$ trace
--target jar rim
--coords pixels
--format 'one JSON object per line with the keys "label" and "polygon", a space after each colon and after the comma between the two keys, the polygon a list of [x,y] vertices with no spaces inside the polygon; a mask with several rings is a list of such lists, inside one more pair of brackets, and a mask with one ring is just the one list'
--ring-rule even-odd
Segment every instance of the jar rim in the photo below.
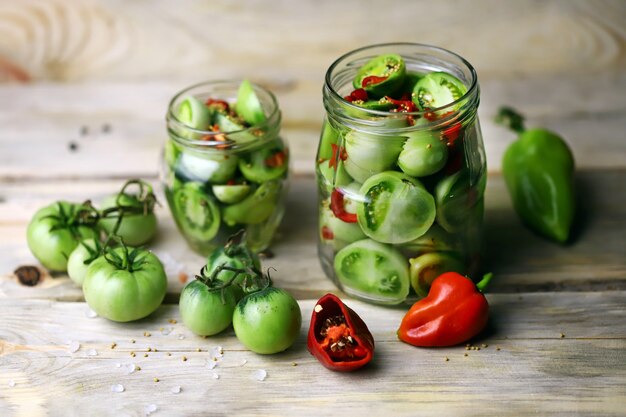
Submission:
{"label": "jar rim", "polygon": [[[168,103],[168,109],[166,115],[166,121],[168,126],[168,130],[172,133],[171,124],[178,128],[200,136],[213,138],[219,135],[230,135],[248,132],[252,133],[261,129],[267,128],[280,121],[280,110],[277,98],[271,91],[255,83],[250,81],[254,90],[263,92],[269,99],[271,112],[263,123],[257,124],[237,130],[225,132],[193,128],[187,124],[178,119],[173,108],[179,99],[191,91],[200,87],[209,86],[216,86],[220,85],[238,87],[244,79],[222,79],[220,80],[209,80],[196,83],[185,88],[176,93]],[[190,146],[211,147],[224,146],[225,142],[222,140],[209,140],[189,138],[174,134],[176,140],[183,144]],[[233,149],[243,146],[232,143],[228,149]],[[214,98],[221,99],[219,96]]]}
{"label": "jar rim", "polygon": [[461,61],[469,71],[471,75],[471,82],[465,94],[458,99],[443,106],[427,110],[423,110],[410,112],[402,112],[403,115],[418,116],[433,112],[439,112],[454,108],[475,94],[478,89],[478,78],[475,68],[464,58],[456,53],[441,47],[426,44],[409,42],[390,42],[364,46],[350,51],[342,55],[333,62],[328,69],[325,76],[325,85],[335,100],[341,100],[344,105],[369,115],[376,116],[387,116],[391,113],[389,111],[369,109],[356,105],[348,101],[336,91],[332,84],[331,76],[336,67],[358,53],[372,49],[387,47],[415,47],[439,52],[448,55]]}

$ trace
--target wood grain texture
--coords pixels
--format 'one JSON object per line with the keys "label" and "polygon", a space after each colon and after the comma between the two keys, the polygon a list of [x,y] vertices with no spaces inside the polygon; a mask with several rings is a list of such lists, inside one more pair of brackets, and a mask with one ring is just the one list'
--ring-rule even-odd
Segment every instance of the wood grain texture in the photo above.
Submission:
{"label": "wood grain texture", "polygon": [[[544,294],[490,295],[491,321],[486,334],[472,343],[477,346],[489,345],[478,351],[457,347],[437,349],[419,349],[396,341],[395,330],[405,311],[373,306],[352,300],[348,302],[368,324],[377,342],[375,361],[360,373],[343,375],[324,370],[306,350],[305,335],[314,300],[301,300],[304,322],[298,342],[286,352],[272,356],[255,355],[241,347],[231,330],[210,339],[193,336],[181,323],[176,306],[164,305],[150,318],[127,325],[86,317],[86,304],[0,299],[0,412],[4,415],[114,415],[142,416],[146,406],[156,404],[160,415],[291,415],[314,416],[340,413],[352,415],[392,413],[399,416],[478,415],[486,416],[563,415],[622,415],[626,399],[626,312],[623,308],[624,292]],[[214,369],[209,369],[212,347],[221,346],[225,352]],[[265,381],[252,380],[253,371],[263,369],[268,373]],[[70,341],[80,342],[80,349],[72,354],[68,348]],[[124,393],[111,393],[111,385],[123,384]],[[133,363],[142,369],[129,375],[126,366]],[[170,393],[174,386],[181,386],[181,394]],[[90,349],[95,349],[97,356],[89,356]]]}
{"label": "wood grain texture", "polygon": [[[575,241],[567,246],[556,245],[534,235],[521,224],[512,208],[502,177],[493,174],[489,177],[486,198],[485,254],[486,260],[485,269],[496,274],[491,290],[497,292],[522,291],[569,290],[584,291],[589,290],[626,289],[626,248],[622,234],[626,227],[626,196],[622,191],[626,176],[626,171],[615,171],[582,171],[577,179],[580,201],[579,217],[574,230]],[[43,298],[62,300],[82,300],[81,290],[63,275],[54,278],[46,277],[37,287],[24,287],[11,273],[19,265],[37,263],[26,247],[25,228],[32,214],[40,207],[58,198],[81,202],[90,196],[95,203],[119,188],[123,181],[68,181],[30,182],[26,188],[22,183],[0,184],[0,195],[5,201],[0,204],[0,249],[4,255],[0,260],[0,297]],[[316,244],[317,238],[316,190],[313,177],[295,177],[291,184],[286,216],[272,249],[276,257],[263,262],[265,267],[272,266],[277,270],[272,276],[278,284],[289,289],[299,298],[313,298],[333,289],[333,284],[324,276],[318,261]],[[183,285],[179,279],[179,271],[193,277],[206,261],[191,251],[178,233],[166,206],[157,208],[160,224],[159,237],[149,246],[165,261],[169,276],[169,300],[176,300]]]}

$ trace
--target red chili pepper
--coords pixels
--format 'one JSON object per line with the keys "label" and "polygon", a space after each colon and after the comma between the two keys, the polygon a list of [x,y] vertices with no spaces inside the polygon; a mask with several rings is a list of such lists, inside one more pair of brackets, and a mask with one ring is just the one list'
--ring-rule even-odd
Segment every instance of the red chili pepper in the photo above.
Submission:
{"label": "red chili pepper", "polygon": [[488,320],[488,304],[486,299],[480,291],[487,285],[492,275],[488,274],[480,283],[474,284],[470,279],[455,272],[447,272],[434,279],[427,297],[415,303],[406,314],[403,319],[397,334],[401,341],[420,347],[451,346],[467,341],[482,331]]}
{"label": "red chili pepper", "polygon": [[353,91],[347,96],[344,97],[345,100],[351,102],[358,101],[362,101],[364,102],[368,100],[368,95],[366,91],[364,89],[360,88]]}
{"label": "red chili pepper", "polygon": [[264,162],[267,167],[274,168],[282,166],[285,162],[286,160],[286,156],[285,152],[281,151],[279,151],[267,158]]}
{"label": "red chili pepper", "polygon": [[369,76],[364,78],[363,78],[361,86],[364,88],[368,86],[378,84],[384,81],[389,77],[387,76]]}
{"label": "red chili pepper", "polygon": [[446,141],[448,147],[454,147],[456,143],[462,132],[462,127],[461,123],[457,123],[442,131],[442,136]]}
{"label": "red chili pepper", "polygon": [[334,234],[331,229],[327,226],[323,226],[321,230],[322,238],[326,240],[330,240],[334,239]]}
{"label": "red chili pepper", "polygon": [[218,107],[218,110],[225,112],[229,112],[229,105],[226,101],[222,100],[209,98],[205,103],[206,105],[212,107],[210,106]]}
{"label": "red chili pepper", "polygon": [[401,100],[403,99],[397,100],[392,98],[386,95],[386,99],[390,102],[396,107],[393,111],[400,112],[414,112],[416,109],[415,103],[411,100]]}
{"label": "red chili pepper", "polygon": [[331,194],[330,201],[330,208],[333,213],[336,217],[344,222],[349,223],[357,223],[357,215],[354,213],[349,213],[345,210],[344,197],[343,193],[338,189],[334,189]]}
{"label": "red chili pepper", "polygon": [[329,293],[318,300],[313,311],[307,339],[308,351],[319,360],[322,365],[331,370],[338,371],[352,371],[362,367],[372,360],[374,352],[374,338],[364,322],[353,310],[348,307],[336,296]]}
{"label": "red chili pepper", "polygon": [[346,160],[348,156],[346,151],[344,147],[339,146],[335,144],[331,144],[332,154],[331,158],[329,162],[329,167],[333,168],[336,170],[338,166],[338,159],[341,159],[342,161]]}

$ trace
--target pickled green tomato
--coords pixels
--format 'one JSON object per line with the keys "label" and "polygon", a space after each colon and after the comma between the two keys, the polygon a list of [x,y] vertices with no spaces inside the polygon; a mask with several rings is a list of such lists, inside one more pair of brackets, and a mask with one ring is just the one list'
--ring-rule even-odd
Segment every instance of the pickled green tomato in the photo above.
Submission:
{"label": "pickled green tomato", "polygon": [[398,250],[392,246],[383,244],[369,239],[363,239],[350,244],[339,251],[335,256],[334,267],[337,278],[345,291],[368,298],[374,301],[385,304],[397,304],[405,300],[409,292],[409,274],[407,261]]}
{"label": "pickled green tomato", "polygon": [[276,140],[249,154],[241,158],[239,162],[239,168],[244,177],[248,180],[256,183],[260,183],[281,178],[286,174],[288,166],[288,155],[286,150],[280,140]]}
{"label": "pickled green tomato", "polygon": [[331,166],[331,161],[325,161],[318,163],[317,168],[319,172],[319,177],[323,183],[321,184],[328,193],[332,192],[333,188],[342,187],[354,182],[345,169],[343,161],[339,160],[335,166]]}
{"label": "pickled green tomato", "polygon": [[[358,223],[350,223],[343,221],[336,216],[330,208],[330,203],[328,199],[323,201],[320,207],[319,218],[319,229],[321,241],[332,246],[337,250],[342,248],[348,244],[362,239],[366,237]],[[341,188],[344,196],[344,208],[347,213],[355,213],[359,198],[355,196],[358,196],[360,185],[355,182],[349,185]]]}
{"label": "pickled green tomato", "polygon": [[437,223],[447,231],[453,233],[463,230],[467,227],[470,218],[472,214],[472,210],[483,198],[480,184],[471,185],[468,170],[463,170],[443,179],[435,186],[435,194],[437,205]]}
{"label": "pickled green tomato", "polygon": [[361,186],[360,193],[365,200],[357,205],[357,220],[362,229],[367,236],[377,241],[386,243],[399,244],[411,241],[423,235],[430,228],[434,221],[436,211],[434,198],[418,180],[405,174],[394,171],[388,171],[372,176]]}
{"label": "pickled green tomato", "polygon": [[336,156],[333,151],[333,145],[337,145],[339,141],[339,133],[332,125],[328,120],[325,120],[323,125],[322,130],[318,152],[318,158],[322,161],[329,160]]}
{"label": "pickled green tomato", "polygon": [[353,80],[353,88],[358,89],[363,88],[371,97],[378,98],[388,95],[393,95],[403,84],[406,72],[405,62],[401,56],[396,54],[386,54],[377,56],[361,66]]}
{"label": "pickled green tomato", "polygon": [[434,174],[443,168],[446,164],[448,153],[446,144],[439,139],[438,134],[427,131],[417,131],[407,134],[408,137],[398,158],[398,165],[406,174],[417,177],[422,177]]}
{"label": "pickled green tomato", "polygon": [[209,195],[203,190],[203,184],[195,182],[187,182],[181,187],[173,191],[173,212],[176,222],[184,235],[199,241],[207,241],[213,238],[217,233],[221,222],[219,209],[217,205]]}
{"label": "pickled green tomato", "polygon": [[344,166],[348,174],[357,181],[361,183],[373,175],[393,168],[401,151],[404,140],[402,137],[386,137],[355,131],[351,131],[345,137],[345,150],[348,158],[344,161]]}
{"label": "pickled green tomato", "polygon": [[181,317],[186,327],[196,334],[202,336],[211,336],[219,333],[226,329],[232,322],[233,315],[237,302],[236,290],[234,286],[227,287],[222,290],[218,289],[211,289],[205,284],[197,279],[188,283],[181,292],[179,307]]}
{"label": "pickled green tomato", "polygon": [[180,156],[177,168],[180,175],[193,181],[216,183],[225,183],[233,177],[238,166],[239,158],[233,154],[227,154],[223,152],[201,152],[195,153],[187,152],[183,152]]}
{"label": "pickled green tomato", "polygon": [[412,94],[412,101],[417,105],[420,110],[441,108],[461,98],[468,90],[461,81],[452,75],[444,72],[431,72],[422,77],[414,86]]}
{"label": "pickled green tomato", "polygon": [[252,189],[251,185],[245,184],[236,184],[230,185],[213,185],[212,188],[213,193],[217,200],[223,203],[229,204],[238,203],[250,193]]}
{"label": "pickled green tomato", "polygon": [[424,254],[409,260],[410,266],[410,277],[411,285],[417,294],[422,297],[426,297],[435,278],[445,272],[456,272],[462,274],[466,273],[466,266],[459,258],[454,255],[438,252]]}
{"label": "pickled green tomato", "polygon": [[235,106],[236,113],[247,123],[253,126],[265,122],[266,117],[259,99],[252,85],[249,80],[244,79],[240,85],[238,92],[237,100]]}
{"label": "pickled green tomato", "polygon": [[[211,123],[211,113],[204,102],[203,102],[194,96],[186,96],[180,104],[178,105],[176,117],[180,122],[193,129],[204,130],[208,129]],[[183,129],[176,133],[183,138],[198,140],[202,135],[201,133],[186,129]]]}
{"label": "pickled green tomato", "polygon": [[96,259],[94,255],[99,253],[101,248],[99,242],[93,239],[87,239],[80,242],[77,247],[73,250],[68,259],[67,272],[69,277],[77,286],[82,287],[87,270],[90,264],[89,260]]}
{"label": "pickled green tomato", "polygon": [[258,224],[267,220],[273,213],[278,203],[282,187],[280,181],[269,181],[261,184],[252,195],[250,195],[238,203],[227,206],[223,209],[223,220],[227,225],[232,226],[239,223],[248,224]]}
{"label": "pickled green tomato", "polygon": [[458,236],[447,232],[440,226],[435,223],[430,228],[425,234],[416,239],[406,243],[402,244],[402,248],[408,252],[419,253],[424,253],[446,251],[453,251],[458,249],[460,244]]}

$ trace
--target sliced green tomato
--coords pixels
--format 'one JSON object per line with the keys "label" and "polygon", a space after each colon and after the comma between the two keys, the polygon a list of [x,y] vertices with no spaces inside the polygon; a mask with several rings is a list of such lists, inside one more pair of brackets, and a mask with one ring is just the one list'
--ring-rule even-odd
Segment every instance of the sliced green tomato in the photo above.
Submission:
{"label": "sliced green tomato", "polygon": [[350,131],[345,138],[345,147],[347,158],[344,162],[345,169],[352,178],[361,183],[373,175],[390,169],[394,166],[399,155],[402,149],[404,138],[400,137],[386,137],[354,131]]}
{"label": "sliced green tomato", "polygon": [[206,194],[201,183],[189,182],[182,187],[174,191],[173,199],[174,215],[176,221],[179,227],[185,236],[195,240],[204,241],[210,240],[217,234],[220,224],[220,213],[217,205],[210,196]]}
{"label": "sliced green tomato", "polygon": [[178,146],[174,140],[170,139],[166,141],[163,151],[163,158],[166,163],[172,170],[175,165],[181,152]]}
{"label": "sliced green tomato", "polygon": [[416,83],[413,90],[412,97],[413,102],[422,110],[427,109],[431,110],[445,106],[461,98],[468,90],[461,81],[452,75],[444,72],[432,72],[427,74]]}
{"label": "sliced green tomato", "polygon": [[446,165],[448,153],[446,144],[440,140],[438,136],[432,132],[428,131],[416,131],[408,134],[408,137],[398,158],[398,165],[406,174],[417,177],[421,177],[431,175],[442,169]]}
{"label": "sliced green tomato", "polygon": [[358,101],[353,101],[352,104],[354,104],[365,109],[371,110],[382,111],[386,111],[391,110],[395,105],[385,97],[383,97],[378,100]]}
{"label": "sliced green tomato", "polygon": [[197,153],[183,152],[180,156],[179,162],[176,169],[178,174],[184,178],[194,181],[216,183],[224,183],[233,177],[238,165],[239,158],[233,154],[224,154],[223,152]]}
{"label": "sliced green tomato", "polygon": [[[405,63],[402,57],[396,54],[388,54],[384,55],[380,55],[370,60],[359,69],[353,81],[353,87],[356,89],[363,88],[371,97],[376,98],[394,94],[403,84],[406,72]],[[367,84],[368,77],[372,77],[372,81],[369,85],[364,85],[364,80]]]}
{"label": "sliced green tomato", "polygon": [[231,115],[222,111],[216,113],[214,118],[220,132],[226,134],[228,139],[239,144],[243,144],[257,141],[264,133],[260,130],[247,127],[242,119]]}
{"label": "sliced green tomato", "polygon": [[422,255],[410,260],[410,277],[411,285],[417,294],[422,297],[427,296],[431,285],[434,279],[445,272],[456,272],[462,274],[466,273],[466,268],[463,262],[458,257],[447,254],[434,252]]}
{"label": "sliced green tomato", "polygon": [[453,251],[457,249],[459,244],[458,236],[448,233],[441,227],[435,223],[430,228],[425,234],[412,241],[402,244],[402,248],[410,252],[423,254],[423,253],[447,251]]}
{"label": "sliced green tomato", "polygon": [[252,85],[249,80],[245,79],[240,85],[238,92],[237,100],[235,106],[235,111],[244,121],[253,126],[263,123],[266,119],[261,103]]}
{"label": "sliced green tomato", "polygon": [[424,74],[416,73],[418,72],[409,71],[407,70],[402,88],[401,89],[402,92],[412,92],[415,86],[419,80],[423,78]]}
{"label": "sliced green tomato", "polygon": [[349,174],[346,172],[343,161],[339,160],[336,167],[330,167],[331,161],[324,161],[318,164],[317,166],[319,173],[318,178],[325,190],[330,193],[333,188],[346,186],[353,181]]}
{"label": "sliced green tomato", "polygon": [[193,96],[186,96],[179,105],[177,111],[177,120],[194,129],[204,130],[208,129],[211,123],[211,113],[205,103]]}
{"label": "sliced green tomato", "polygon": [[230,226],[237,224],[258,224],[267,220],[276,208],[281,189],[281,183],[278,181],[268,181],[260,185],[253,194],[247,197],[239,203],[228,206],[223,209],[223,219],[226,224]]}
{"label": "sliced green tomato", "polygon": [[470,183],[468,170],[463,170],[441,180],[435,187],[435,194],[437,206],[437,223],[447,231],[453,233],[463,230],[467,227],[472,213],[472,209],[479,201],[483,199],[482,192],[478,186],[471,187]]}
{"label": "sliced green tomato", "polygon": [[339,141],[339,135],[338,131],[334,128],[328,120],[325,120],[322,129],[318,151],[317,156],[319,160],[329,160],[336,156],[333,150],[333,145],[337,145]]}
{"label": "sliced green tomato", "polygon": [[288,154],[282,142],[277,140],[241,158],[239,162],[239,169],[247,180],[257,183],[261,183],[277,179],[282,177],[286,174],[288,167]]}
{"label": "sliced green tomato", "polygon": [[347,244],[366,238],[366,236],[357,223],[347,223],[336,217],[330,208],[328,200],[324,200],[321,204],[319,210],[319,229],[321,242],[333,245],[334,249],[339,249]]}
{"label": "sliced green tomato", "polygon": [[433,224],[435,217],[435,202],[433,197],[418,180],[407,175],[394,171],[388,171],[372,176],[361,186],[360,193],[365,201],[357,205],[357,220],[366,235],[380,242],[398,244],[411,241],[423,235]]}
{"label": "sliced green tomato", "polygon": [[369,239],[365,239],[354,242],[340,250],[335,256],[334,267],[337,278],[346,292],[361,296],[376,302],[388,304],[398,304],[405,300],[409,291],[409,278],[408,263],[398,250],[390,246]]}
{"label": "sliced green tomato", "polygon": [[218,200],[223,203],[230,204],[239,202],[249,194],[251,190],[251,186],[247,184],[237,184],[233,185],[213,185],[212,188],[213,193]]}

